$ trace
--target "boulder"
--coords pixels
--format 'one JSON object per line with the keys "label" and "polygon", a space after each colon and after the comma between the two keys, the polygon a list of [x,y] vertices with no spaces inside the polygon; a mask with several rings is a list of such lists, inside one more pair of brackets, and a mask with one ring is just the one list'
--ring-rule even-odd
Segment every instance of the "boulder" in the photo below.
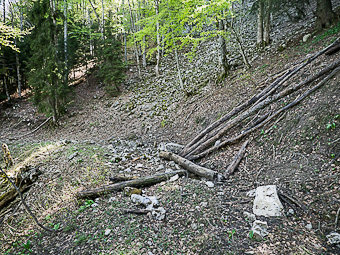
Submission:
{"label": "boulder", "polygon": [[282,216],[283,214],[283,206],[279,199],[277,192],[276,186],[274,185],[268,185],[266,186],[260,186],[256,189],[254,202],[253,207],[253,213],[258,216],[267,216],[265,217],[274,216]]}

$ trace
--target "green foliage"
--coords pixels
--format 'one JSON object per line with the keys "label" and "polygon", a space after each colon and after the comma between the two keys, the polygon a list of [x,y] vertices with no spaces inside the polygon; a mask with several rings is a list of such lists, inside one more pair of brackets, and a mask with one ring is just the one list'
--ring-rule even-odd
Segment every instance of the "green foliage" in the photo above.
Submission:
{"label": "green foliage", "polygon": [[[161,44],[164,47],[165,53],[170,53],[176,48],[181,49],[187,46],[191,46],[192,50],[186,54],[190,57],[192,57],[200,42],[210,38],[222,35],[227,38],[229,34],[225,31],[220,31],[212,28],[216,26],[216,21],[227,18],[227,17],[232,15],[231,8],[231,3],[235,0],[213,0],[209,1],[201,0],[165,0],[160,3],[158,16],[153,8],[147,10],[145,18],[141,19],[138,24],[142,29],[135,33],[135,40],[145,48],[149,47],[148,53],[150,57],[160,46],[155,44],[157,32],[156,27],[157,23],[159,23],[159,34],[162,39]],[[149,39],[144,41],[144,38]]]}
{"label": "green foliage", "polygon": [[30,37],[30,46],[32,53],[28,65],[29,70],[28,77],[28,81],[33,93],[33,101],[38,107],[41,112],[54,116],[55,120],[64,112],[70,90],[68,86],[63,79],[64,72],[65,68],[63,63],[58,56],[58,36],[60,36],[60,32],[57,25],[54,24],[52,14],[48,0],[35,1],[29,16],[34,23],[35,27]]}

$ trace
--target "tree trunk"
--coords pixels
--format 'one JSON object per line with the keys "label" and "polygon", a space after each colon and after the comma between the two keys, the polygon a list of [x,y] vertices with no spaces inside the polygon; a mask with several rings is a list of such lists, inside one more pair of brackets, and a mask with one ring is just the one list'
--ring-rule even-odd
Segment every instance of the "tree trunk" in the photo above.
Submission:
{"label": "tree trunk", "polygon": [[103,0],[101,1],[102,7],[102,16],[101,29],[102,39],[104,39],[104,30],[105,26],[104,11],[104,4]]}
{"label": "tree trunk", "polygon": [[[15,52],[16,68],[17,74],[18,94],[19,98],[21,98],[21,81],[20,66],[19,55],[17,51]],[[14,28],[14,17],[13,8],[11,8],[11,18],[12,28]],[[20,17],[20,29],[22,32],[22,17]],[[16,48],[17,46],[17,40],[15,37],[14,42]],[[21,6],[20,9],[20,16],[22,15],[21,10]]]}
{"label": "tree trunk", "polygon": [[176,154],[170,152],[164,151],[160,151],[159,156],[160,157],[165,159],[174,161],[188,171],[196,175],[215,181],[220,181],[225,180],[223,176],[217,172],[207,168],[197,165],[190,161]]}
{"label": "tree trunk", "polygon": [[[128,3],[130,15],[131,28],[133,35],[136,31],[135,24],[133,19],[133,15],[130,3],[130,1],[128,0]],[[138,72],[138,76],[141,77],[140,63],[139,59],[138,48],[136,41],[135,43],[135,54],[137,66]],[[135,40],[135,36],[134,34],[134,38]]]}
{"label": "tree trunk", "polygon": [[68,44],[67,42],[68,38],[68,34],[67,17],[67,9],[68,7],[67,0],[64,0],[64,52],[65,70],[65,74],[64,80],[66,85],[68,82]]}
{"label": "tree trunk", "polygon": [[11,100],[7,84],[7,80],[6,73],[3,78],[4,89],[6,94],[7,100],[10,101]]}
{"label": "tree trunk", "polygon": [[322,29],[331,26],[335,19],[336,19],[336,15],[333,11],[332,7],[332,3],[331,0],[317,0],[316,17],[316,28],[318,29]]}
{"label": "tree trunk", "polygon": [[[157,45],[156,62],[155,70],[156,76],[159,76],[159,72],[160,58],[160,46],[161,48],[160,41],[159,27],[159,23],[157,20],[156,25],[156,31]],[[158,16],[159,12],[159,1],[157,0],[155,0],[155,8],[156,16]]]}
{"label": "tree trunk", "polygon": [[[225,39],[221,34],[218,39],[219,43],[219,62],[221,70],[220,76],[219,79],[220,80],[224,79],[227,76],[230,69],[230,68],[227,57],[226,39],[225,41]],[[220,31],[225,31],[224,28],[224,22],[223,20],[219,20],[218,23],[218,27]]]}
{"label": "tree trunk", "polygon": [[264,37],[263,30],[263,23],[264,5],[263,0],[259,0],[258,3],[258,10],[257,27],[257,45],[259,48],[263,47],[263,41]]}
{"label": "tree trunk", "polygon": [[161,182],[169,180],[171,177],[177,175],[182,176],[186,174],[186,170],[177,170],[167,173],[162,173],[140,178],[138,179],[111,184],[102,186],[98,188],[87,190],[79,191],[76,195],[78,199],[85,198],[91,198],[101,196],[101,195],[116,191],[120,191],[124,189],[126,187],[136,187],[134,188],[150,186]]}
{"label": "tree trunk", "polygon": [[271,16],[272,0],[266,0],[265,3],[265,14],[263,22],[263,45],[266,46],[270,44],[270,36],[271,20]]}

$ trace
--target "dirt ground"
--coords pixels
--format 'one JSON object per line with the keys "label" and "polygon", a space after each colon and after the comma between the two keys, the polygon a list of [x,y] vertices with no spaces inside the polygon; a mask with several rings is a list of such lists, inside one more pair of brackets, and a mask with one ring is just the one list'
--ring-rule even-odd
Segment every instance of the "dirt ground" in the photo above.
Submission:
{"label": "dirt ground", "polygon": [[[340,222],[335,223],[340,204],[340,131],[340,75],[333,79],[301,104],[289,110],[276,122],[271,123],[251,135],[246,155],[235,174],[224,183],[215,183],[214,187],[209,188],[204,180],[184,177],[172,182],[168,181],[143,189],[144,194],[157,197],[161,205],[166,211],[166,218],[160,222],[151,215],[124,214],[123,209],[137,207],[124,192],[111,193],[93,200],[77,200],[75,194],[81,190],[109,183],[109,177],[118,174],[144,176],[170,169],[180,168],[174,163],[158,158],[158,147],[163,142],[187,143],[202,129],[253,95],[270,82],[273,75],[305,56],[307,48],[311,53],[325,46],[332,38],[307,45],[296,44],[284,52],[265,56],[255,62],[250,70],[237,69],[221,84],[215,84],[213,79],[198,85],[193,96],[179,93],[177,87],[166,80],[175,80],[175,73],[169,79],[166,73],[159,79],[153,76],[152,67],[144,73],[142,79],[135,77],[134,66],[128,69],[128,79],[119,97],[109,98],[105,95],[103,86],[92,75],[89,81],[74,87],[74,99],[70,105],[68,113],[62,118],[58,127],[46,126],[36,132],[22,137],[43,122],[45,117],[37,112],[28,99],[17,100],[10,105],[0,105],[0,142],[7,142],[17,163],[29,158],[29,164],[38,167],[43,173],[25,194],[25,199],[41,222],[50,227],[62,230],[52,234],[38,229],[18,199],[1,212],[0,239],[1,254],[248,254],[340,254],[340,248],[327,245],[325,236],[333,231],[339,231]],[[282,193],[297,199],[305,210],[292,203],[283,203],[286,213],[291,208],[295,212],[289,216],[272,218],[257,217],[268,222],[269,235],[263,241],[255,241],[249,236],[251,227],[243,213],[252,211],[252,199],[245,194],[259,185],[275,184]],[[242,143],[225,148],[201,160],[199,164],[223,173]],[[340,53],[331,57],[321,57],[299,76],[302,80],[329,62],[340,57]],[[276,103],[273,108],[288,102],[283,100]],[[247,124],[242,123],[233,132]]]}

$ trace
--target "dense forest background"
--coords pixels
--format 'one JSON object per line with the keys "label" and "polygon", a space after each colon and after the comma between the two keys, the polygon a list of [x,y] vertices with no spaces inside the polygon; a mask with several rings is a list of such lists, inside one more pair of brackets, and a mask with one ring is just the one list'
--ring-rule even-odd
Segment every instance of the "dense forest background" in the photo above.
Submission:
{"label": "dense forest background", "polygon": [[[313,8],[316,29],[328,27],[337,19],[330,0],[306,1],[283,1],[269,0],[247,1],[171,1],[134,1],[130,0],[114,1],[77,0],[13,1],[3,0],[1,4],[1,65],[0,74],[1,80],[0,101],[20,98],[28,93],[41,112],[53,117],[55,123],[64,112],[71,99],[70,94],[77,70],[82,70],[83,75],[87,75],[95,70],[98,78],[105,84],[108,94],[116,96],[124,77],[124,69],[130,64],[136,65],[140,77],[143,69],[154,65],[155,75],[159,75],[163,56],[175,52],[178,75],[178,81],[183,89],[185,77],[183,77],[178,55],[185,54],[189,62],[203,42],[212,39],[218,41],[219,47],[215,56],[219,61],[219,79],[224,79],[231,69],[240,65],[250,67],[253,54],[269,45],[272,41],[273,22],[281,16],[296,22],[307,15],[308,9]],[[251,34],[253,38],[246,37],[247,32]],[[236,43],[236,48],[232,47],[230,42]],[[246,21],[254,17],[250,23]],[[281,48],[287,47],[282,43]]]}

